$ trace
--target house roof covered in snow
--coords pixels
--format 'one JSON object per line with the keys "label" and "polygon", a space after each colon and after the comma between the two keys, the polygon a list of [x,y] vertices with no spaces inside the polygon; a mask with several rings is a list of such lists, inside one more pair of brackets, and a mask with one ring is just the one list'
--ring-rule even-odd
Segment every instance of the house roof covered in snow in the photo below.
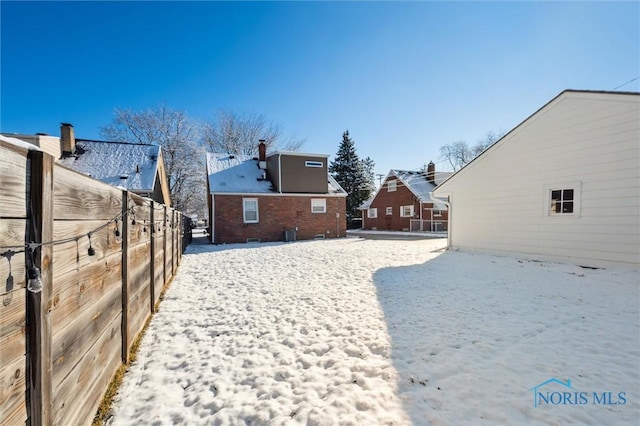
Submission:
{"label": "house roof covered in snow", "polygon": [[[258,160],[254,157],[246,155],[235,155],[224,153],[208,153],[206,158],[209,187],[210,193],[241,193],[262,194],[277,193],[271,182],[267,176],[265,170],[259,168]],[[347,194],[342,187],[329,175],[327,183],[327,193],[336,195],[338,194]]]}
{"label": "house roof covered in snow", "polygon": [[150,191],[154,189],[161,151],[159,146],[155,145],[100,141],[77,139],[74,154],[68,155],[59,159],[58,163],[106,183],[115,186],[120,186],[132,191]]}
{"label": "house roof covered in snow", "polygon": [[254,157],[246,155],[235,155],[215,153],[207,153],[207,169],[209,184],[210,193],[269,193],[274,192],[271,182],[263,174],[264,171],[258,167],[258,162]]}
{"label": "house roof covered in snow", "polygon": [[[391,169],[384,181],[391,177],[395,177],[417,197],[421,203],[433,203],[435,207],[443,210],[447,209],[446,205],[431,197],[430,194],[434,190],[437,185],[447,179],[453,173],[443,172],[437,172],[433,183],[427,180],[426,172],[422,171],[414,171]],[[358,209],[368,209],[375,198],[384,185],[382,185],[373,196],[362,204]]]}

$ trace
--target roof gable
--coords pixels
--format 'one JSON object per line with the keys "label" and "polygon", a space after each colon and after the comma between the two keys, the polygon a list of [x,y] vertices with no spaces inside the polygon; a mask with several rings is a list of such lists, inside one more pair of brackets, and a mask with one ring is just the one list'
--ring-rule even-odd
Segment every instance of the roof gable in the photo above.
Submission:
{"label": "roof gable", "polygon": [[438,187],[438,191],[445,191],[450,181],[457,180],[459,176],[463,175],[470,169],[474,167],[487,156],[506,143],[519,132],[555,106],[559,103],[567,99],[576,98],[584,99],[589,98],[612,99],[622,97],[639,97],[640,93],[636,92],[622,92],[600,91],[566,89],[560,93],[541,107],[517,125],[488,148],[445,180]]}

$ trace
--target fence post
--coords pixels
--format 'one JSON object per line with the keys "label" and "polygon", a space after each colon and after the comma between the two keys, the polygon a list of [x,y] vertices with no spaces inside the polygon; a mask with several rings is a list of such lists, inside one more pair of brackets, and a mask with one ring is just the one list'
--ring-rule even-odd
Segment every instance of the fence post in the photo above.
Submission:
{"label": "fence post", "polygon": [[[29,408],[30,424],[34,426],[52,425],[52,340],[50,314],[52,306],[52,264],[53,244],[47,244],[37,247],[27,247],[27,258],[33,261],[32,267],[40,268],[42,289],[39,293],[27,292],[27,335],[29,359]],[[29,213],[30,221],[28,239],[30,243],[52,242],[53,238],[53,157],[40,151],[30,150],[29,154],[30,166],[29,199]]]}
{"label": "fence post", "polygon": [[121,326],[122,348],[122,363],[127,364],[129,360],[129,348],[128,323],[129,281],[128,260],[129,224],[133,216],[129,214],[129,198],[127,190],[122,190],[122,254],[121,258],[122,288],[122,321]]}
{"label": "fence post", "polygon": [[151,241],[150,253],[150,312],[154,313],[156,312],[155,305],[155,251],[156,225],[154,221],[154,217],[155,203],[153,200],[150,200],[150,243]]}
{"label": "fence post", "polygon": [[167,209],[166,205],[163,205],[163,286],[167,284],[168,279],[167,274],[167,269],[166,265],[167,259],[167,232],[168,227],[167,220]]}

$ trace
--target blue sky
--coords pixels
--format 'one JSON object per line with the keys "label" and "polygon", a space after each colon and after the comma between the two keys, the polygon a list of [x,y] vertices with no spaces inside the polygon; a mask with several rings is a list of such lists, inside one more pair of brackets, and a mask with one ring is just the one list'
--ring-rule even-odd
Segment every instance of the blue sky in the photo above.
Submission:
{"label": "blue sky", "polygon": [[[112,120],[114,107],[139,110],[162,103],[199,119],[209,119],[218,108],[259,113],[282,125],[285,135],[306,139],[303,151],[335,155],[344,130],[349,129],[360,156],[374,159],[377,173],[387,173],[391,168],[414,169],[433,159],[443,171],[448,165],[439,159],[439,146],[461,139],[473,144],[489,131],[508,131],[564,89],[610,90],[640,76],[640,5],[636,2],[130,2],[0,2],[1,28],[0,132],[59,134],[59,122],[72,122],[79,138],[99,138],[99,128]],[[640,79],[618,89],[640,92]]]}

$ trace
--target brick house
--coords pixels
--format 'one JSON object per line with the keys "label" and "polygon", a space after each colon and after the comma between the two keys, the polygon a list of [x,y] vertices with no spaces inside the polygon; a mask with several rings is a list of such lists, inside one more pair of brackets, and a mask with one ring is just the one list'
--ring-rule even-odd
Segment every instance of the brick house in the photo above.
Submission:
{"label": "brick house", "polygon": [[426,173],[417,171],[391,170],[373,197],[361,206],[363,222],[362,228],[366,230],[411,231],[444,232],[447,228],[448,213],[446,205],[431,198],[430,194],[438,184],[445,180],[452,173],[435,173],[435,163],[429,162]]}
{"label": "brick house", "polygon": [[283,241],[342,237],[346,236],[346,193],[328,173],[327,155],[292,152],[277,152],[267,156],[265,143],[260,142],[258,158],[241,155],[206,153],[209,215],[209,233],[213,244],[225,243]]}

